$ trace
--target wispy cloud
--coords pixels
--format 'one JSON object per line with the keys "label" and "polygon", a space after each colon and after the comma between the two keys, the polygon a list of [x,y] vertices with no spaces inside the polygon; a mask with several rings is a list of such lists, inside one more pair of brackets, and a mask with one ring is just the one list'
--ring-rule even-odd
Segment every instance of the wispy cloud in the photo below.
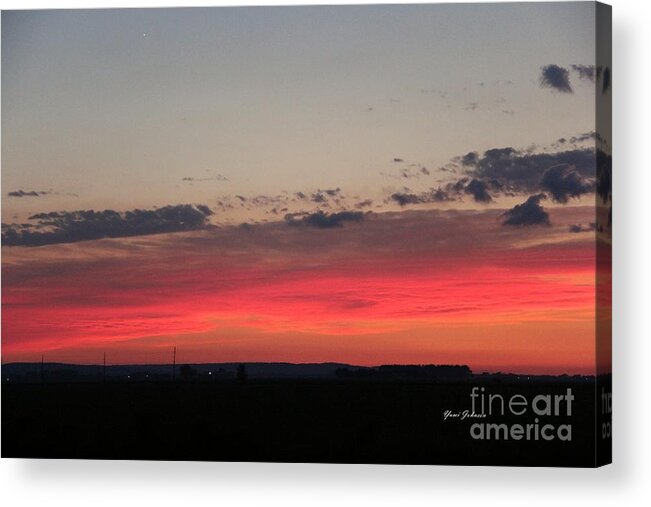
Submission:
{"label": "wispy cloud", "polygon": [[594,83],[596,76],[596,68],[594,65],[572,64],[571,69],[577,74],[580,79],[589,81]]}
{"label": "wispy cloud", "polygon": [[[290,225],[302,225],[325,229],[330,228],[342,227],[344,222],[352,221],[357,222],[364,219],[364,213],[359,211],[345,211],[334,213],[326,213],[322,211],[309,214],[289,214],[285,216],[286,222]],[[297,215],[301,217],[299,221]]]}
{"label": "wispy cloud", "polygon": [[8,192],[7,195],[9,197],[19,197],[17,198],[26,197],[39,197],[53,193],[50,191],[36,191],[32,190],[30,191],[26,191],[22,189],[18,189],[20,190],[12,191]]}
{"label": "wispy cloud", "polygon": [[226,182],[230,180],[227,177],[221,174],[216,174],[215,176],[205,177],[192,177],[188,176],[182,178],[182,181],[190,183],[195,182],[202,182],[217,181]]}

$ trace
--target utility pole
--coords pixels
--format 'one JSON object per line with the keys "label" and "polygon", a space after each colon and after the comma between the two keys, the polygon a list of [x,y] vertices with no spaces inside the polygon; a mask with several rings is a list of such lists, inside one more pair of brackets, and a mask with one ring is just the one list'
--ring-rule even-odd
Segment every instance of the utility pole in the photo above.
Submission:
{"label": "utility pole", "polygon": [[44,355],[42,354],[41,360],[40,371],[40,375],[41,383],[44,383]]}
{"label": "utility pole", "polygon": [[172,374],[173,382],[175,379],[175,374],[176,356],[176,347],[174,347],[173,350],[173,369]]}
{"label": "utility pole", "polygon": [[103,356],[103,382],[107,381],[106,380],[106,354],[104,351]]}

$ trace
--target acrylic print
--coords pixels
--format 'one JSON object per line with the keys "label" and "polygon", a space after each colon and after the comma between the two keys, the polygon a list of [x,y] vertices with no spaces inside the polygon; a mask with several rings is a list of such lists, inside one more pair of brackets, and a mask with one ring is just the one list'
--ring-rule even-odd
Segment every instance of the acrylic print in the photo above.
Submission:
{"label": "acrylic print", "polygon": [[611,102],[610,7],[592,2],[540,3],[6,11],[2,13],[2,453],[4,457],[426,464],[596,466],[610,462],[610,388]]}

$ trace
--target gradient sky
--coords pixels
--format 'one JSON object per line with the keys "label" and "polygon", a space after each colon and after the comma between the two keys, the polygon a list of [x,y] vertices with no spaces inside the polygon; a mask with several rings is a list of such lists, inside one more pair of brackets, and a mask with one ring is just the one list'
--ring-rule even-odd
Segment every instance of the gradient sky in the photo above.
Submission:
{"label": "gradient sky", "polygon": [[[18,11],[2,13],[2,226],[51,232],[32,217],[35,213],[147,209],[185,203],[206,206],[214,212],[200,228],[162,234],[115,234],[109,239],[46,241],[43,246],[3,244],[3,361],[47,359],[93,363],[105,349],[114,362],[165,362],[174,344],[187,361],[340,361],[358,364],[451,362],[468,364],[474,369],[543,372],[592,372],[594,367],[595,260],[593,224],[607,221],[595,216],[594,176],[585,167],[585,155],[594,144],[596,78],[583,76],[571,66],[595,66],[594,3],[572,3],[331,7]],[[488,200],[467,189],[454,192],[451,186],[462,178],[482,178],[461,156],[513,146],[515,161],[543,174],[556,163],[582,190],[561,195],[525,177],[490,184]],[[526,221],[510,228],[504,214],[542,190],[549,224]],[[541,83],[541,68],[553,64],[567,70],[572,92]],[[342,213],[340,222],[314,226],[304,218],[315,212]],[[435,187],[444,190],[447,199],[428,198]],[[414,195],[408,206],[395,195]],[[539,211],[537,203],[514,212]]]}
{"label": "gradient sky", "polygon": [[[4,12],[3,17],[3,187],[61,191],[58,200],[51,196],[53,209],[116,208],[214,200],[216,193],[244,195],[346,185],[349,192],[374,194],[395,182],[379,174],[395,169],[391,161],[396,157],[434,169],[458,154],[500,146],[524,147],[594,130],[593,86],[581,82],[574,96],[555,96],[537,85],[538,68],[545,64],[594,63],[594,11],[589,3],[554,4],[182,9]],[[205,178],[219,173],[231,181],[200,186],[181,183],[183,177]],[[3,211],[39,211],[32,202],[5,202]],[[80,195],[74,201],[66,193]]]}

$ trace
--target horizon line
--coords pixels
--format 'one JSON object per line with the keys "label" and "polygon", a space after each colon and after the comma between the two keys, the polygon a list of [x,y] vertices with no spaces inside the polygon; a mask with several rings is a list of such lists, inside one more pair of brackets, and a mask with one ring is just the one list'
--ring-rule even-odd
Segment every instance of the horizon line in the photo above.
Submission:
{"label": "horizon line", "polygon": [[[491,375],[502,374],[533,377],[550,376],[554,377],[567,376],[594,377],[605,374],[611,374],[611,372],[603,373],[594,372],[589,374],[576,372],[550,373],[526,373],[513,371],[493,370],[483,370],[480,372],[473,370],[468,364],[458,363],[384,363],[372,365],[361,365],[334,361],[297,363],[284,361],[224,361],[220,362],[206,362],[200,363],[196,362],[176,363],[176,368],[185,365],[204,366],[226,364],[249,364],[264,365],[279,364],[296,366],[319,365],[338,365],[359,368],[377,368],[383,366],[464,366],[469,369],[471,375],[478,375],[489,374]],[[173,362],[167,363],[117,363],[104,365],[103,363],[73,363],[52,361],[48,362],[32,361],[11,361],[13,362],[0,363],[0,367],[12,365],[54,365],[96,367],[125,367],[130,366],[134,367],[143,366],[173,366]]]}

